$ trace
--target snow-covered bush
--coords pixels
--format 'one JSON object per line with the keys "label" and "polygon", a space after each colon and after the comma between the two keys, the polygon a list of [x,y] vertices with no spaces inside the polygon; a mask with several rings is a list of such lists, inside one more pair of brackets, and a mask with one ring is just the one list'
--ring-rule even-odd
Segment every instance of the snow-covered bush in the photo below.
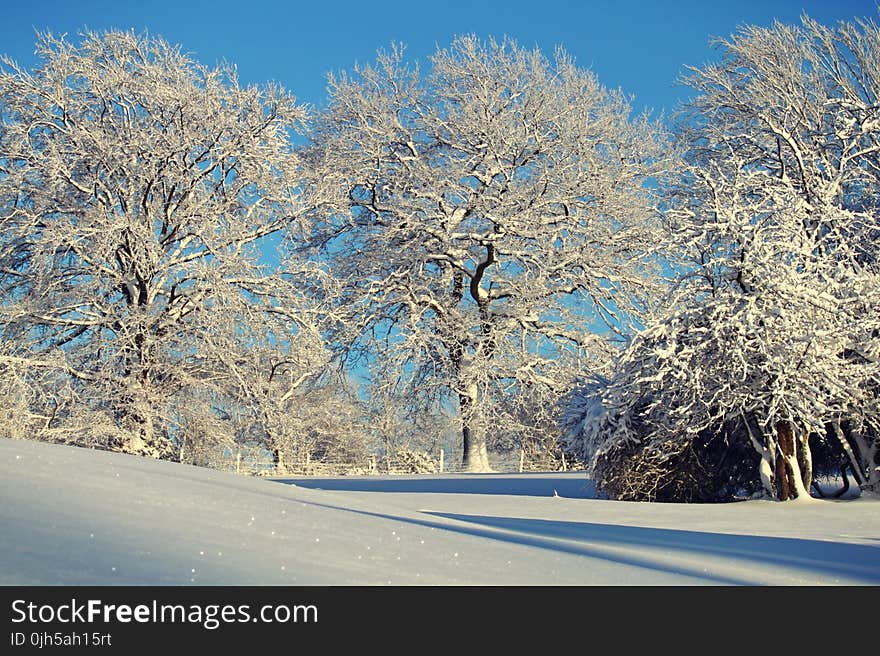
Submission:
{"label": "snow-covered bush", "polygon": [[438,466],[436,461],[427,453],[405,449],[398,449],[394,453],[386,455],[383,461],[383,466],[389,473],[402,474],[432,474],[438,472]]}
{"label": "snow-covered bush", "polygon": [[[680,274],[668,296],[619,359],[607,385],[575,401],[589,428],[570,421],[573,439],[595,454],[593,467],[599,486],[616,497],[686,499],[703,497],[732,498],[759,485],[768,495],[781,500],[809,495],[816,454],[835,461],[847,458],[863,488],[878,489],[878,337],[880,330],[880,297],[877,240],[880,230],[880,120],[880,84],[875,63],[880,60],[880,30],[872,23],[843,24],[830,29],[804,18],[803,26],[746,27],[725,43],[723,62],[694,71],[688,81],[699,91],[680,127],[685,161],[679,181],[667,189],[670,248]],[[811,450],[820,435],[826,448]]]}

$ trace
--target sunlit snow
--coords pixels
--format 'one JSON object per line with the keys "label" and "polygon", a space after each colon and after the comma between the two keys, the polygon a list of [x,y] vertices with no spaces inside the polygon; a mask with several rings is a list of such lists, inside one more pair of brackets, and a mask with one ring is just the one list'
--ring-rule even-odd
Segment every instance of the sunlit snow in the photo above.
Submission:
{"label": "sunlit snow", "polygon": [[266,480],[132,456],[34,442],[1,439],[0,456],[0,585],[150,584],[364,585],[590,584],[621,585],[764,584],[768,585],[880,584],[880,498],[866,496],[855,500],[794,503],[751,501],[721,505],[624,503],[595,499],[582,473],[462,475]]}

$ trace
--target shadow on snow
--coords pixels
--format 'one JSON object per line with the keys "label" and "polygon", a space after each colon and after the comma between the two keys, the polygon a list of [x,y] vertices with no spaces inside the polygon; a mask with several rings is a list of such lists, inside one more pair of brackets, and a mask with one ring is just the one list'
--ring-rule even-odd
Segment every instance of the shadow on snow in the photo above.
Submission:
{"label": "shadow on snow", "polygon": [[766,580],[730,573],[714,572],[699,565],[689,566],[688,557],[713,556],[724,559],[727,572],[733,572],[739,562],[745,572],[756,565],[784,568],[807,578],[811,573],[845,577],[863,585],[880,583],[880,548],[867,545],[837,543],[818,540],[690,531],[581,522],[470,515],[427,511],[421,512],[442,521],[427,518],[403,516],[309,502],[311,505],[467,535],[549,550],[682,576],[716,585],[764,585]]}
{"label": "shadow on snow", "polygon": [[865,582],[880,583],[880,548],[872,545],[851,544],[809,539],[704,532],[583,522],[468,515],[451,513],[427,512],[434,516],[544,539],[575,541],[583,543],[635,547],[640,546],[661,549],[667,552],[694,553],[794,569],[819,572],[834,576],[854,577]]}
{"label": "shadow on snow", "polygon": [[583,473],[553,475],[541,474],[487,474],[369,477],[362,476],[322,478],[315,477],[279,478],[273,481],[311,489],[334,491],[413,493],[474,494],[578,498],[594,498],[595,490],[592,481],[587,480]]}

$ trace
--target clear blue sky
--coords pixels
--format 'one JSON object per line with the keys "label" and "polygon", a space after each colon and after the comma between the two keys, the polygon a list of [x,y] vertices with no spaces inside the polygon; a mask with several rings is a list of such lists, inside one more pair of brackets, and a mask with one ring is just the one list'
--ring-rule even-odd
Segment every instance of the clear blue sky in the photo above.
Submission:
{"label": "clear blue sky", "polygon": [[405,43],[411,56],[423,57],[461,33],[513,37],[524,46],[538,46],[549,53],[560,44],[583,66],[593,69],[606,86],[619,87],[635,98],[634,107],[670,111],[687,92],[675,83],[684,65],[700,65],[716,56],[708,44],[711,36],[727,36],[743,23],[767,25],[775,19],[796,23],[803,12],[826,24],[855,17],[878,17],[877,0],[744,0],[720,2],[709,0],[536,0],[420,2],[416,0],[311,1],[205,0],[7,0],[0,16],[0,51],[27,65],[31,65],[35,29],[74,35],[84,27],[96,30],[114,28],[144,30],[181,45],[199,61],[212,65],[224,59],[237,64],[243,82],[278,81],[304,102],[320,107],[324,102],[326,72],[351,68],[354,63],[373,60],[376,50],[394,41]]}

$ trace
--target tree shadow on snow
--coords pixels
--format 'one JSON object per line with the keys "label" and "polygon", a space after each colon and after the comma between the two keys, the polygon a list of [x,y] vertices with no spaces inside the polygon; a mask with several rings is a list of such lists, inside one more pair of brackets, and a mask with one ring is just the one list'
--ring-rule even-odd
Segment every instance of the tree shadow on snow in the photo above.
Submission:
{"label": "tree shadow on snow", "polygon": [[577,498],[595,498],[595,486],[582,473],[552,475],[540,474],[478,474],[462,475],[370,477],[298,478],[272,479],[276,482],[295,485],[304,488],[334,491],[413,493],[474,494]]}
{"label": "tree shadow on snow", "polygon": [[[769,581],[753,570],[756,566],[783,567],[799,578],[810,578],[810,574],[847,578],[846,583],[862,585],[880,583],[880,547],[805,539],[702,532],[581,522],[469,515],[428,511],[422,511],[422,516],[432,516],[438,519],[396,515],[311,502],[307,504],[340,511],[532,547],[692,578],[695,582],[717,585],[766,585]],[[706,561],[688,565],[688,557],[713,556],[722,560],[728,573],[712,571],[702,566]],[[736,574],[737,565],[741,566],[742,574]],[[774,570],[774,580],[779,580],[778,571]],[[647,546],[654,551],[639,550]]]}
{"label": "tree shadow on snow", "polygon": [[[745,565],[762,564],[795,570],[799,573],[813,572],[854,579],[867,584],[880,584],[880,546],[842,543],[807,539],[704,532],[581,522],[469,515],[428,511],[430,515],[513,533],[509,539],[516,541],[520,535],[526,544],[542,539],[545,546],[578,553],[584,549],[582,544],[619,547],[651,547],[683,556],[690,554],[708,555],[741,562]],[[715,578],[724,583],[736,582],[726,577],[713,577],[701,571],[693,573],[703,578]],[[655,568],[650,563],[632,562]],[[736,581],[748,585],[749,581]],[[683,575],[689,572],[679,569]]]}

